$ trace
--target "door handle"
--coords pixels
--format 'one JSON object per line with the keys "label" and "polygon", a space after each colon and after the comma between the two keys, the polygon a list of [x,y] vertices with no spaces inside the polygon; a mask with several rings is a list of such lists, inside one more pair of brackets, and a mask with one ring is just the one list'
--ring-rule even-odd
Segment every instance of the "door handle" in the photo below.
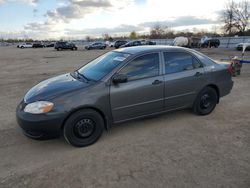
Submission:
{"label": "door handle", "polygon": [[198,77],[204,74],[200,72],[197,72],[193,75],[197,77]]}
{"label": "door handle", "polygon": [[151,84],[156,85],[161,84],[163,82],[159,80],[156,80]]}

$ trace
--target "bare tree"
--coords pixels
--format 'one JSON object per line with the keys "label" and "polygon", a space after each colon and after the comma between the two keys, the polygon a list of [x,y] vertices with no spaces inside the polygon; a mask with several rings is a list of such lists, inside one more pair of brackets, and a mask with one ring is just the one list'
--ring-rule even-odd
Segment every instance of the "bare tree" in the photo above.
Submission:
{"label": "bare tree", "polygon": [[232,2],[227,3],[226,8],[223,13],[222,18],[223,22],[225,23],[223,27],[224,31],[230,35],[231,35],[234,28],[235,28],[234,13],[234,7],[236,6],[234,2],[235,1],[230,1]]}
{"label": "bare tree", "polygon": [[110,37],[108,33],[106,33],[102,35],[104,40],[109,40]]}
{"label": "bare tree", "polygon": [[92,40],[90,36],[86,36],[86,38],[85,38],[87,42],[90,42]]}
{"label": "bare tree", "polygon": [[245,32],[248,25],[249,25],[250,17],[250,2],[245,0],[243,1],[238,3],[233,9],[235,22],[235,26],[241,34]]}
{"label": "bare tree", "polygon": [[150,38],[154,38],[155,39],[159,38],[163,38],[165,34],[165,27],[164,29],[161,25],[157,24],[150,30]]}
{"label": "bare tree", "polygon": [[129,38],[134,39],[138,38],[137,37],[137,33],[134,31],[133,30],[130,34]]}
{"label": "bare tree", "polygon": [[231,35],[238,32],[243,33],[245,32],[249,24],[250,14],[250,2],[246,0],[242,1],[243,2],[236,3],[232,0],[226,6],[226,8],[223,13],[222,18],[223,22],[225,23],[223,27],[224,31],[230,35]]}

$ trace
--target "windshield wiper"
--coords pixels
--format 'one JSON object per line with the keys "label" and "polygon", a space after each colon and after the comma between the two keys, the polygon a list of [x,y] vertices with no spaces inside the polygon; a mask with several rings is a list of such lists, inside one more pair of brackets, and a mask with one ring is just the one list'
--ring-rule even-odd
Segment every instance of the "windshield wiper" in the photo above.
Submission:
{"label": "windshield wiper", "polygon": [[77,70],[74,72],[76,72],[79,77],[80,75],[80,77],[85,79],[87,81],[92,81],[90,79],[85,76],[85,75],[81,73]]}

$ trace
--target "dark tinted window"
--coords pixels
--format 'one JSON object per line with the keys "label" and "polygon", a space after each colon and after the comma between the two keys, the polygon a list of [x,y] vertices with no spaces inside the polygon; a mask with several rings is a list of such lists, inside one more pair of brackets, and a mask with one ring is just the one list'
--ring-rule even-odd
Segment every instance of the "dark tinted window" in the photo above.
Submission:
{"label": "dark tinted window", "polygon": [[128,80],[140,79],[142,78],[151,77],[159,75],[159,54],[157,53],[152,53],[154,54],[149,54],[141,56],[133,60],[120,71],[121,74],[125,74],[128,76]]}
{"label": "dark tinted window", "polygon": [[165,67],[165,73],[167,74],[179,72],[187,70],[192,70],[192,69],[201,67],[201,65],[194,57],[187,53],[181,52],[166,52],[164,53]]}

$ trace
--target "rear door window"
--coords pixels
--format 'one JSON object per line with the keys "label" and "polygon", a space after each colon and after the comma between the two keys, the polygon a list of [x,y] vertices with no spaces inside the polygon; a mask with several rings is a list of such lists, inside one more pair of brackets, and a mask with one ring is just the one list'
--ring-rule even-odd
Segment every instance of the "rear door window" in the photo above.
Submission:
{"label": "rear door window", "polygon": [[187,53],[183,52],[164,52],[165,73],[166,74],[168,74],[180,72],[194,69],[202,67],[202,66],[198,60],[191,55]]}

